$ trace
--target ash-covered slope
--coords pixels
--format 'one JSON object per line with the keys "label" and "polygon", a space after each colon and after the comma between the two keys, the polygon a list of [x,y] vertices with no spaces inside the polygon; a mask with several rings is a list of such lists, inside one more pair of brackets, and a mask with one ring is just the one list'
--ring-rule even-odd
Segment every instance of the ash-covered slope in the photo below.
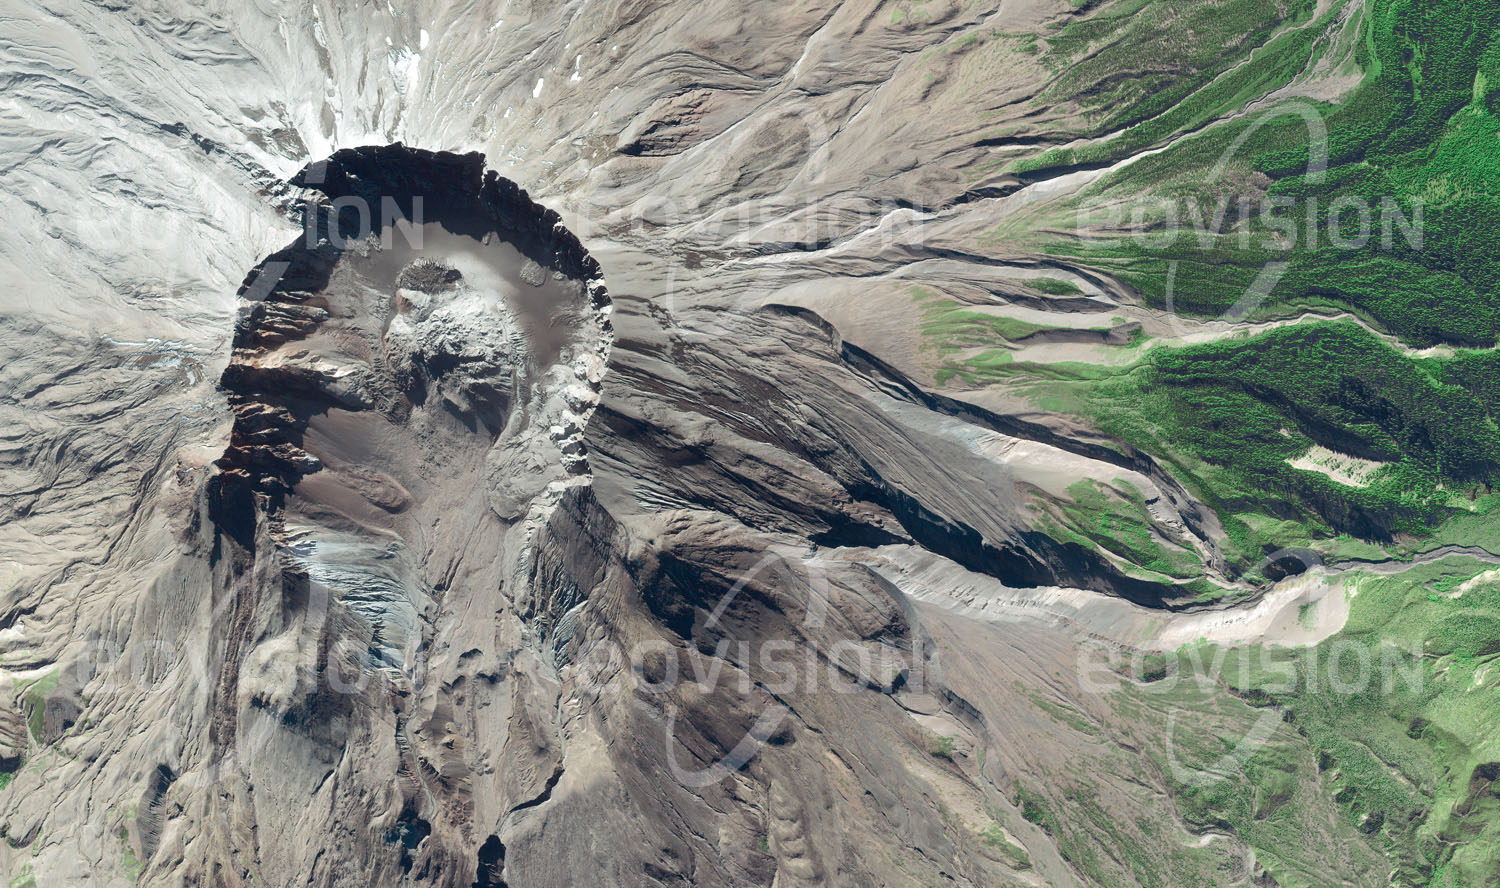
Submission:
{"label": "ash-covered slope", "polygon": [[[1034,398],[1025,387],[1130,364],[1141,336],[1206,342],[1227,330],[1149,306],[1124,272],[1050,247],[1077,219],[1069,202],[1107,175],[1280,98],[1338,99],[1359,82],[1361,3],[1161,4],[927,0],[729,7],[669,2],[57,3],[5,9],[0,258],[5,319],[0,567],[8,573],[0,620],[0,872],[20,885],[885,885],[1380,884],[1434,867],[1396,839],[1424,823],[1436,778],[1369,793],[1356,777],[1389,770],[1314,720],[1326,700],[1231,694],[1216,680],[1175,682],[1182,644],[1323,643],[1351,614],[1344,584],[1400,565],[1340,540],[1342,566],[1270,584],[1317,557],[1235,538],[1204,499],[1201,466],[1157,439],[1102,432],[1065,389]],[[1421,726],[1383,724],[1378,756],[1432,761]],[[1467,761],[1449,776],[1483,812],[1490,772]],[[1145,90],[1193,113],[1100,112],[1141,102]]]}
{"label": "ash-covered slope", "polygon": [[[1191,511],[1192,503],[1141,455],[1116,454],[930,395],[804,309],[776,306],[712,319],[691,332],[648,299],[608,297],[599,265],[553,215],[483,166],[483,158],[394,147],[343,150],[292,179],[304,231],[246,275],[230,360],[219,382],[233,417],[217,461],[175,474],[176,496],[152,500],[175,519],[176,535],[122,640],[120,662],[97,657],[53,670],[52,695],[29,711],[76,715],[17,745],[27,762],[72,749],[71,779],[46,784],[22,771],[7,833],[55,866],[74,846],[38,844],[65,822],[49,791],[82,806],[81,825],[98,823],[88,785],[132,802],[110,815],[124,862],[72,858],[68,879],[105,879],[121,864],[160,884],[662,884],[881,884],[912,877],[978,885],[1066,878],[1067,867],[1020,811],[1015,780],[1036,750],[1011,744],[990,671],[935,640],[921,609],[897,583],[908,571],[988,578],[998,588],[1080,584],[1157,608],[1177,602],[1173,586],[1133,579],[1081,546],[1064,547],[1027,526],[1015,477],[965,447],[965,434],[1022,435],[1152,473]],[[103,710],[128,725],[143,711],[161,711],[163,731],[127,754],[109,754],[115,730],[76,717]],[[1059,654],[1031,651],[1004,686],[1040,680]],[[119,669],[144,657],[159,673],[146,685]]]}
{"label": "ash-covered slope", "polygon": [[[874,880],[890,863],[868,860],[869,850],[943,831],[940,809],[923,800],[928,723],[983,737],[984,714],[944,685],[914,607],[869,561],[872,547],[924,547],[1021,585],[1094,580],[1157,604],[1169,590],[1130,580],[1081,549],[1069,555],[996,508],[1014,482],[924,428],[927,407],[909,384],[844,352],[835,332],[805,311],[767,308],[696,344],[645,302],[624,311],[616,350],[600,268],[554,217],[468,157],[394,147],[343,151],[293,180],[312,189],[304,235],[248,275],[233,356],[221,382],[235,416],[227,451],[201,484],[205,510],[181,568],[212,577],[208,632],[216,639],[203,737],[186,737],[157,770],[143,813],[124,826],[158,878],[215,881],[361,878],[381,884],[648,883],[674,877],[705,885]],[[1018,874],[1031,864],[942,842],[918,871],[953,872],[970,885]],[[865,782],[881,774],[884,802],[856,817],[842,810],[829,756]],[[947,800],[980,812],[1009,804],[991,776],[961,774],[959,792]],[[374,226],[357,208],[385,206],[397,223]]]}

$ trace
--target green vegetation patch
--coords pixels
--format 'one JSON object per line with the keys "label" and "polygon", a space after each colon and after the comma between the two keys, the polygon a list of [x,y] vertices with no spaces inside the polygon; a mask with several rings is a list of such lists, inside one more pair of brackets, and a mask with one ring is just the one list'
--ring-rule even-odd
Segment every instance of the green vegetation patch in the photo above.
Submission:
{"label": "green vegetation patch", "polygon": [[59,680],[59,672],[54,668],[51,672],[31,682],[23,691],[22,698],[27,714],[27,725],[32,738],[40,744],[44,739],[44,723],[46,708],[46,697],[57,687]]}
{"label": "green vegetation patch", "polygon": [[[1500,433],[1496,426],[1495,391],[1465,388],[1446,360],[1408,358],[1353,322],[1297,324],[1250,338],[1226,340],[1182,349],[1154,349],[1134,366],[1113,373],[1063,374],[1030,384],[1034,396],[1045,408],[1083,415],[1114,437],[1157,455],[1222,517],[1231,543],[1230,556],[1251,562],[1267,549],[1342,536],[1387,542],[1401,535],[1430,536],[1434,527],[1456,515],[1492,507],[1491,487],[1500,471]],[[1385,464],[1357,487],[1291,464],[1314,445]],[[1129,531],[1112,527],[1116,553],[1134,560],[1144,555],[1128,546]]]}
{"label": "green vegetation patch", "polygon": [[1073,20],[1048,37],[1046,60],[1060,75],[1038,99],[1051,105],[1072,100],[1090,111],[1091,127],[1087,134],[1097,135],[1134,126],[1182,106],[1191,96],[1243,62],[1247,56],[1293,22],[1306,21],[1317,4],[1311,0],[1271,3],[1237,0],[1211,4],[1186,0],[1115,0],[1086,17]]}
{"label": "green vegetation patch", "polygon": [[[1256,315],[1275,318],[1310,308],[1349,311],[1415,345],[1493,346],[1500,336],[1500,218],[1500,89],[1500,48],[1492,23],[1500,18],[1500,0],[1381,0],[1364,19],[1367,34],[1356,59],[1369,76],[1340,104],[1304,100],[1244,116],[1233,115],[1252,94],[1239,95],[1204,115],[1176,109],[1160,117],[1110,142],[1031,159],[1038,168],[1111,161],[1128,156],[1182,128],[1165,124],[1175,113],[1184,127],[1226,118],[1154,156],[1145,157],[1104,179],[1082,199],[1143,209],[1142,220],[1160,222],[1170,206],[1178,235],[1149,242],[1129,236],[1095,248],[1073,239],[1057,239],[1047,249],[1109,269],[1155,305],[1164,307],[1171,293],[1175,311],[1204,316],[1221,315],[1237,303],[1269,261],[1288,263]],[[1202,92],[1208,93],[1282,54],[1285,68],[1250,93],[1304,70],[1319,50],[1324,29],[1318,26],[1285,31],[1245,66]],[[1314,144],[1327,147],[1327,172],[1310,167]],[[1264,214],[1267,200],[1283,201],[1286,207]],[[1229,159],[1218,179],[1206,175]]]}
{"label": "green vegetation patch", "polygon": [[[938,385],[947,384],[951,379],[959,378],[967,385],[980,385],[1010,377],[1008,366],[1014,361],[1013,352],[1017,344],[1039,333],[1084,329],[1091,333],[1102,334],[1110,330],[1109,325],[1080,328],[1035,323],[1008,316],[979,311],[921,286],[913,285],[907,290],[922,312],[921,331],[921,350],[939,360],[934,372]],[[1053,278],[1038,278],[1027,280],[1026,285],[1053,293],[1080,292],[1069,282]],[[1140,342],[1137,336],[1130,344]]]}
{"label": "green vegetation patch", "polygon": [[1117,137],[1078,148],[1060,148],[1014,165],[1014,172],[1106,165],[1157,144],[1177,133],[1192,130],[1228,115],[1293,78],[1305,68],[1310,53],[1338,18],[1336,5],[1317,22],[1310,21],[1317,4],[1308,0],[1277,4],[1234,0],[1226,3],[1150,2],[1118,2],[1107,12],[1072,24],[1049,40],[1049,59],[1059,66],[1060,78],[1042,95],[1052,103],[1071,99],[1094,111],[1085,135],[1099,136],[1118,131]]}
{"label": "green vegetation patch", "polygon": [[980,835],[981,840],[985,846],[998,852],[1012,868],[1019,870],[1030,869],[1032,864],[1029,856],[1023,848],[1009,840],[1003,828],[999,823],[993,820]]}
{"label": "green vegetation patch", "polygon": [[[1309,783],[1339,811],[1344,823],[1387,860],[1393,885],[1471,888],[1492,883],[1500,856],[1500,736],[1493,731],[1493,716],[1500,704],[1500,583],[1491,564],[1468,558],[1450,558],[1390,576],[1365,576],[1358,581],[1347,626],[1340,634],[1312,648],[1300,650],[1199,647],[1178,656],[1182,674],[1209,672],[1217,683],[1264,711],[1276,711],[1299,739],[1288,745],[1274,740],[1259,746],[1241,773],[1182,792],[1190,818],[1223,823],[1271,856],[1286,853],[1288,835],[1267,834],[1268,806],[1304,807],[1296,798]],[[1316,760],[1315,774],[1290,759]],[[1283,885],[1303,883],[1283,872],[1275,873]]]}
{"label": "green vegetation patch", "polygon": [[1106,487],[1085,479],[1070,486],[1067,491],[1073,499],[1059,503],[1065,527],[1044,517],[1040,526],[1060,542],[1077,542],[1105,549],[1144,569],[1172,578],[1192,578],[1203,575],[1203,564],[1195,554],[1176,545],[1165,546],[1153,531],[1151,519],[1141,492],[1128,482],[1118,481],[1115,488]]}
{"label": "green vegetation patch", "polygon": [[915,285],[908,291],[923,309],[922,332],[924,341],[931,342],[938,351],[945,353],[978,346],[992,346],[1014,341],[1044,330],[1063,329],[1058,327],[1032,323],[1015,318],[978,311]]}
{"label": "green vegetation patch", "polygon": [[1075,295],[1083,292],[1074,282],[1064,279],[1044,276],[1026,279],[1025,284],[1033,289],[1052,295]]}

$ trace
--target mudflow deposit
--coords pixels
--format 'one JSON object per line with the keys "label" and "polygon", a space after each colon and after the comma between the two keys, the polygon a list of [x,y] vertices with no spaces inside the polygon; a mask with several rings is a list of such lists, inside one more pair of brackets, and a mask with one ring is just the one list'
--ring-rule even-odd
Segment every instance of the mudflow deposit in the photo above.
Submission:
{"label": "mudflow deposit", "polygon": [[[0,314],[0,874],[14,888],[61,886],[1307,886],[1500,885],[1500,569],[1497,302],[1500,11],[1478,0],[868,0],[722,4],[673,0],[0,0]],[[1297,209],[1286,227],[1244,208],[1274,199]]]}

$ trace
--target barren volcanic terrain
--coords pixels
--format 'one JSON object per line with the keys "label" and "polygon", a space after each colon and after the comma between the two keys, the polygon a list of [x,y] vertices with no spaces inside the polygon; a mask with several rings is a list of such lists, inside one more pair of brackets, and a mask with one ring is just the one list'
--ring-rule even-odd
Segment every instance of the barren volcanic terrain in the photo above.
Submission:
{"label": "barren volcanic terrain", "polygon": [[804,4],[493,0],[46,0],[0,5],[0,210],[0,374],[0,874],[13,886],[341,886],[1411,886],[1463,888],[1500,884],[1500,492],[1500,52],[1492,0],[863,0]]}

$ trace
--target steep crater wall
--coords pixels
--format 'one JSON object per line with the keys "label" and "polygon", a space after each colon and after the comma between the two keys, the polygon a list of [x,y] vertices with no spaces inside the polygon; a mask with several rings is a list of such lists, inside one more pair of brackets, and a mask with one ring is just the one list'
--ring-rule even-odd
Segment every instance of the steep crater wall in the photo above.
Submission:
{"label": "steep crater wall", "polygon": [[[471,823],[493,827],[513,805],[540,792],[526,780],[475,785],[480,767],[451,728],[472,707],[481,721],[510,706],[552,706],[547,670],[520,690],[498,688],[509,654],[524,647],[509,598],[522,593],[511,580],[538,524],[592,475],[582,432],[597,403],[612,340],[611,304],[597,264],[554,212],[537,205],[518,185],[484,169],[484,155],[431,152],[396,145],[344,150],[297,173],[291,185],[303,189],[304,232],[246,275],[230,361],[220,381],[234,416],[229,441],[204,489],[211,541],[213,656],[209,772],[228,787],[203,803],[216,836],[209,858],[245,845],[244,830],[300,835],[293,816],[323,784],[318,761],[345,757],[366,763],[359,779],[329,790],[360,837],[341,866],[386,885],[412,872],[474,866]],[[315,849],[261,860],[266,872],[304,872],[317,865]],[[289,813],[282,821],[245,821],[258,804]],[[471,678],[486,689],[462,691]]]}
{"label": "steep crater wall", "polygon": [[[383,471],[360,440],[381,440],[392,426],[422,427],[422,435],[443,439],[416,448],[488,452],[497,442],[515,465],[487,465],[478,473],[508,476],[498,510],[512,519],[544,483],[545,467],[560,466],[571,476],[588,472],[580,430],[593,406],[610,345],[609,300],[598,265],[554,212],[535,203],[521,187],[484,168],[484,155],[424,151],[397,145],[343,150],[298,172],[291,184],[306,190],[303,236],[261,262],[246,278],[239,295],[245,300],[235,332],[233,356],[221,382],[236,416],[230,444],[222,459],[213,499],[217,524],[246,548],[252,548],[253,504],[258,496],[273,510],[308,476],[328,470],[330,458],[366,501],[389,512],[406,494],[368,473]],[[326,488],[337,483],[318,479],[313,486]]]}

